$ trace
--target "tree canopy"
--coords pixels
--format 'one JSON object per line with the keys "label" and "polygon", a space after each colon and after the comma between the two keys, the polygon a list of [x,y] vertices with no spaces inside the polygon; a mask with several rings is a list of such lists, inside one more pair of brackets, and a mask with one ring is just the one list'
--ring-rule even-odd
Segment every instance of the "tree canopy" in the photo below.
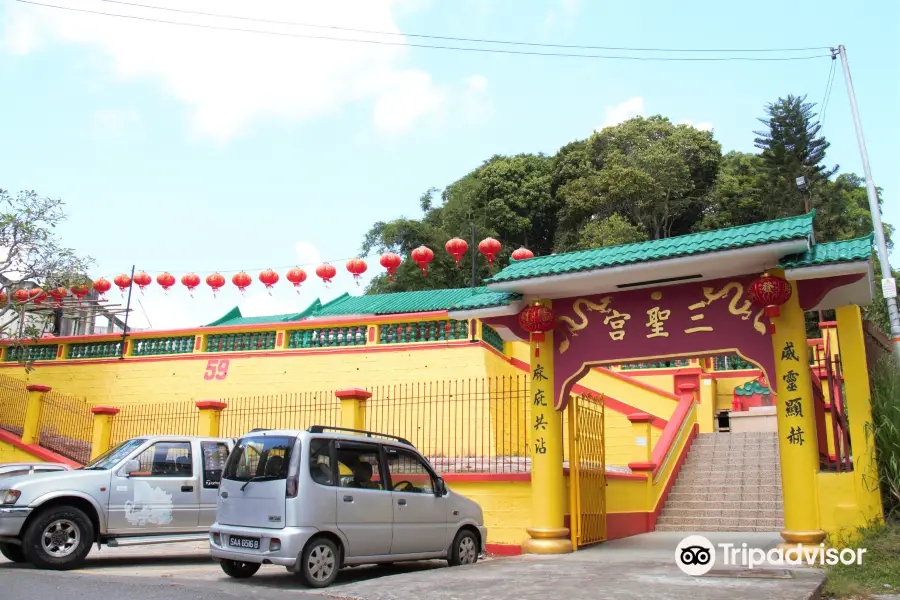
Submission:
{"label": "tree canopy", "polygon": [[[754,132],[758,154],[734,151],[724,153],[712,133],[683,124],[677,126],[664,116],[637,117],[562,146],[555,155],[531,154],[493,157],[441,191],[430,189],[422,198],[423,216],[376,223],[364,238],[363,252],[393,250],[405,258],[393,283],[384,276],[375,277],[368,289],[368,293],[465,286],[471,282],[470,254],[459,269],[443,248],[446,241],[458,235],[472,245],[472,226],[477,230],[476,241],[492,235],[504,245],[492,270],[479,258],[475,276],[478,282],[508,263],[511,252],[522,244],[538,255],[664,238],[700,231],[748,224],[804,213],[806,199],[816,211],[816,241],[831,241],[865,236],[872,226],[863,178],[851,173],[837,174],[837,167],[826,167],[827,140],[823,136],[812,105],[802,96],[789,95],[765,106],[764,130]],[[412,249],[424,244],[436,252],[428,277],[415,276],[418,267],[408,259]],[[796,178],[804,176],[809,189],[798,189]],[[894,227],[884,224],[889,241]]]}

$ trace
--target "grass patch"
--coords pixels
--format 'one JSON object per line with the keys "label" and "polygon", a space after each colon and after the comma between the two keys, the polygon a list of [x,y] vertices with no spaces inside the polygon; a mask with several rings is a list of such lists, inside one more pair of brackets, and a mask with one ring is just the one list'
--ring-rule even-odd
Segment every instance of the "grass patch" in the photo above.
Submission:
{"label": "grass patch", "polygon": [[892,523],[861,530],[864,536],[847,547],[864,548],[868,551],[862,556],[862,565],[838,565],[828,568],[828,577],[824,591],[826,595],[835,598],[868,598],[871,594],[900,593],[900,523]]}

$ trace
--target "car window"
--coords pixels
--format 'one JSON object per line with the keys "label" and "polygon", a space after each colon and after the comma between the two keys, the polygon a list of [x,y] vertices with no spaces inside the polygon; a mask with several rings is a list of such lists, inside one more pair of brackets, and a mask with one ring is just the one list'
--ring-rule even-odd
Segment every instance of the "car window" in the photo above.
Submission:
{"label": "car window", "polygon": [[145,439],[137,438],[127,440],[112,448],[89,463],[83,468],[89,470],[102,470],[111,469],[140,446],[144,444]]}
{"label": "car window", "polygon": [[345,488],[355,488],[379,490],[384,490],[384,479],[381,472],[379,446],[372,444],[349,444],[342,442],[336,447],[336,452],[339,470],[339,486]]}
{"label": "car window", "polygon": [[0,471],[0,476],[16,476],[28,474],[31,470],[27,468],[22,469],[18,469],[5,471]]}
{"label": "car window", "polygon": [[220,442],[201,442],[201,447],[203,458],[203,487],[209,489],[214,489],[219,487],[225,465],[229,454],[227,444]]}
{"label": "car window", "polygon": [[322,485],[330,486],[334,486],[334,471],[331,456],[331,441],[324,439],[313,439],[310,444],[309,469],[313,481]]}
{"label": "car window", "polygon": [[252,478],[259,480],[267,480],[286,479],[290,458],[290,454],[296,438],[281,436],[261,436],[240,439],[226,464],[223,479],[239,481],[248,481]]}
{"label": "car window", "polygon": [[390,448],[386,452],[392,490],[402,492],[433,494],[436,487],[436,483],[431,472],[417,455],[405,450]]}
{"label": "car window", "polygon": [[166,477],[189,477],[193,475],[191,447],[190,442],[159,442],[152,445],[139,454],[137,458],[140,464],[138,472],[131,474],[135,476]]}

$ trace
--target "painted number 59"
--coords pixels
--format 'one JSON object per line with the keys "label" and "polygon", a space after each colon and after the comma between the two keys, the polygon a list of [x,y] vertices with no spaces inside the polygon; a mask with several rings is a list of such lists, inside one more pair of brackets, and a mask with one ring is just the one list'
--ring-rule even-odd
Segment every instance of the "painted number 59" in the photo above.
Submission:
{"label": "painted number 59", "polygon": [[212,379],[222,380],[226,378],[230,363],[229,359],[212,359],[208,361],[204,375],[204,380],[214,380]]}

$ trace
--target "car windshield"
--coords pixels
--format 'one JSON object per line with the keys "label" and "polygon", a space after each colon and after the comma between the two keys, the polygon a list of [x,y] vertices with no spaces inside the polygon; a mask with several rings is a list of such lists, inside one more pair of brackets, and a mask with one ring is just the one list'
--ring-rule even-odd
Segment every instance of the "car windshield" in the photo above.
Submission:
{"label": "car windshield", "polygon": [[142,445],[147,440],[142,438],[136,438],[125,441],[114,447],[92,461],[83,468],[87,470],[106,470],[114,467],[133,451]]}
{"label": "car windshield", "polygon": [[296,438],[283,436],[246,437],[240,440],[226,463],[223,479],[238,481],[286,479],[287,475],[288,465],[292,448]]}

